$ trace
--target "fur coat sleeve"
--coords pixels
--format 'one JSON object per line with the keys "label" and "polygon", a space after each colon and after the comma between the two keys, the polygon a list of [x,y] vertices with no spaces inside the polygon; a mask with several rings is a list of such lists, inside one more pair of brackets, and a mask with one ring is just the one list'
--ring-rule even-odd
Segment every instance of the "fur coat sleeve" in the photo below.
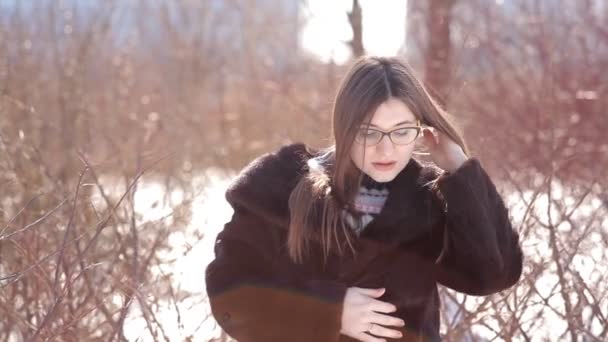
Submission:
{"label": "fur coat sleeve", "polygon": [[436,278],[439,283],[457,291],[473,295],[488,295],[505,289],[513,285],[519,280],[522,270],[523,256],[519,241],[519,235],[512,227],[507,210],[497,189],[476,158],[471,158],[452,173],[445,173],[438,178],[438,185],[444,200],[444,220],[434,232],[435,237],[443,243],[443,250],[435,265]]}

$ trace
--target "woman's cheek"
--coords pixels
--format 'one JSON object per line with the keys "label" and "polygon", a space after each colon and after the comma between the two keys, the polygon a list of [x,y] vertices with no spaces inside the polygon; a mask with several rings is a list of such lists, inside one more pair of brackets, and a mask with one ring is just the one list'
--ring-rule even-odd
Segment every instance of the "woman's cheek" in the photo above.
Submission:
{"label": "woman's cheek", "polygon": [[360,170],[364,171],[369,170],[369,167],[371,167],[372,152],[368,150],[366,151],[362,146],[354,145],[351,151],[351,158],[355,164]]}

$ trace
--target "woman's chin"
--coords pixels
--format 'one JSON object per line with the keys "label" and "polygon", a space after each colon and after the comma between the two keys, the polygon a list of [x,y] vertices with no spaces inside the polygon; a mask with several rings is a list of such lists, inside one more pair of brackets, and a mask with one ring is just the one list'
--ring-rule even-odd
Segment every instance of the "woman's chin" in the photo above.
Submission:
{"label": "woman's chin", "polygon": [[374,181],[382,183],[385,182],[389,182],[393,180],[396,176],[397,173],[393,172],[394,171],[388,172],[381,172],[374,170],[372,170],[369,174],[369,175]]}

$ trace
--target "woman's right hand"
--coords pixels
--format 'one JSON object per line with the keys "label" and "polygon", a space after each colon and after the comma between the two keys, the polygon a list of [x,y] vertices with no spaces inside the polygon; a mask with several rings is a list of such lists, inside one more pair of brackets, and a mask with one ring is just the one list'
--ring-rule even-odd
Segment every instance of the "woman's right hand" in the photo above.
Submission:
{"label": "woman's right hand", "polygon": [[341,329],[340,333],[364,342],[377,342],[386,341],[385,339],[377,338],[371,335],[393,338],[398,338],[402,337],[401,331],[384,327],[389,326],[403,327],[404,323],[401,319],[382,313],[388,313],[395,312],[396,308],[393,304],[375,299],[381,296],[385,290],[384,288],[376,289],[370,289],[355,287],[349,287],[346,292],[341,320]]}

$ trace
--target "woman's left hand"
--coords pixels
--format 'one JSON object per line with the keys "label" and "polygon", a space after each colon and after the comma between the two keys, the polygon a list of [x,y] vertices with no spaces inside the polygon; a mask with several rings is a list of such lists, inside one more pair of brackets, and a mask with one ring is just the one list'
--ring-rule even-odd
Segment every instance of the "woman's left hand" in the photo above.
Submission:
{"label": "woman's left hand", "polygon": [[460,146],[445,134],[433,128],[423,128],[422,133],[422,141],[431,157],[432,161],[440,168],[446,171],[451,172],[455,170],[463,164],[468,158],[468,157]]}

